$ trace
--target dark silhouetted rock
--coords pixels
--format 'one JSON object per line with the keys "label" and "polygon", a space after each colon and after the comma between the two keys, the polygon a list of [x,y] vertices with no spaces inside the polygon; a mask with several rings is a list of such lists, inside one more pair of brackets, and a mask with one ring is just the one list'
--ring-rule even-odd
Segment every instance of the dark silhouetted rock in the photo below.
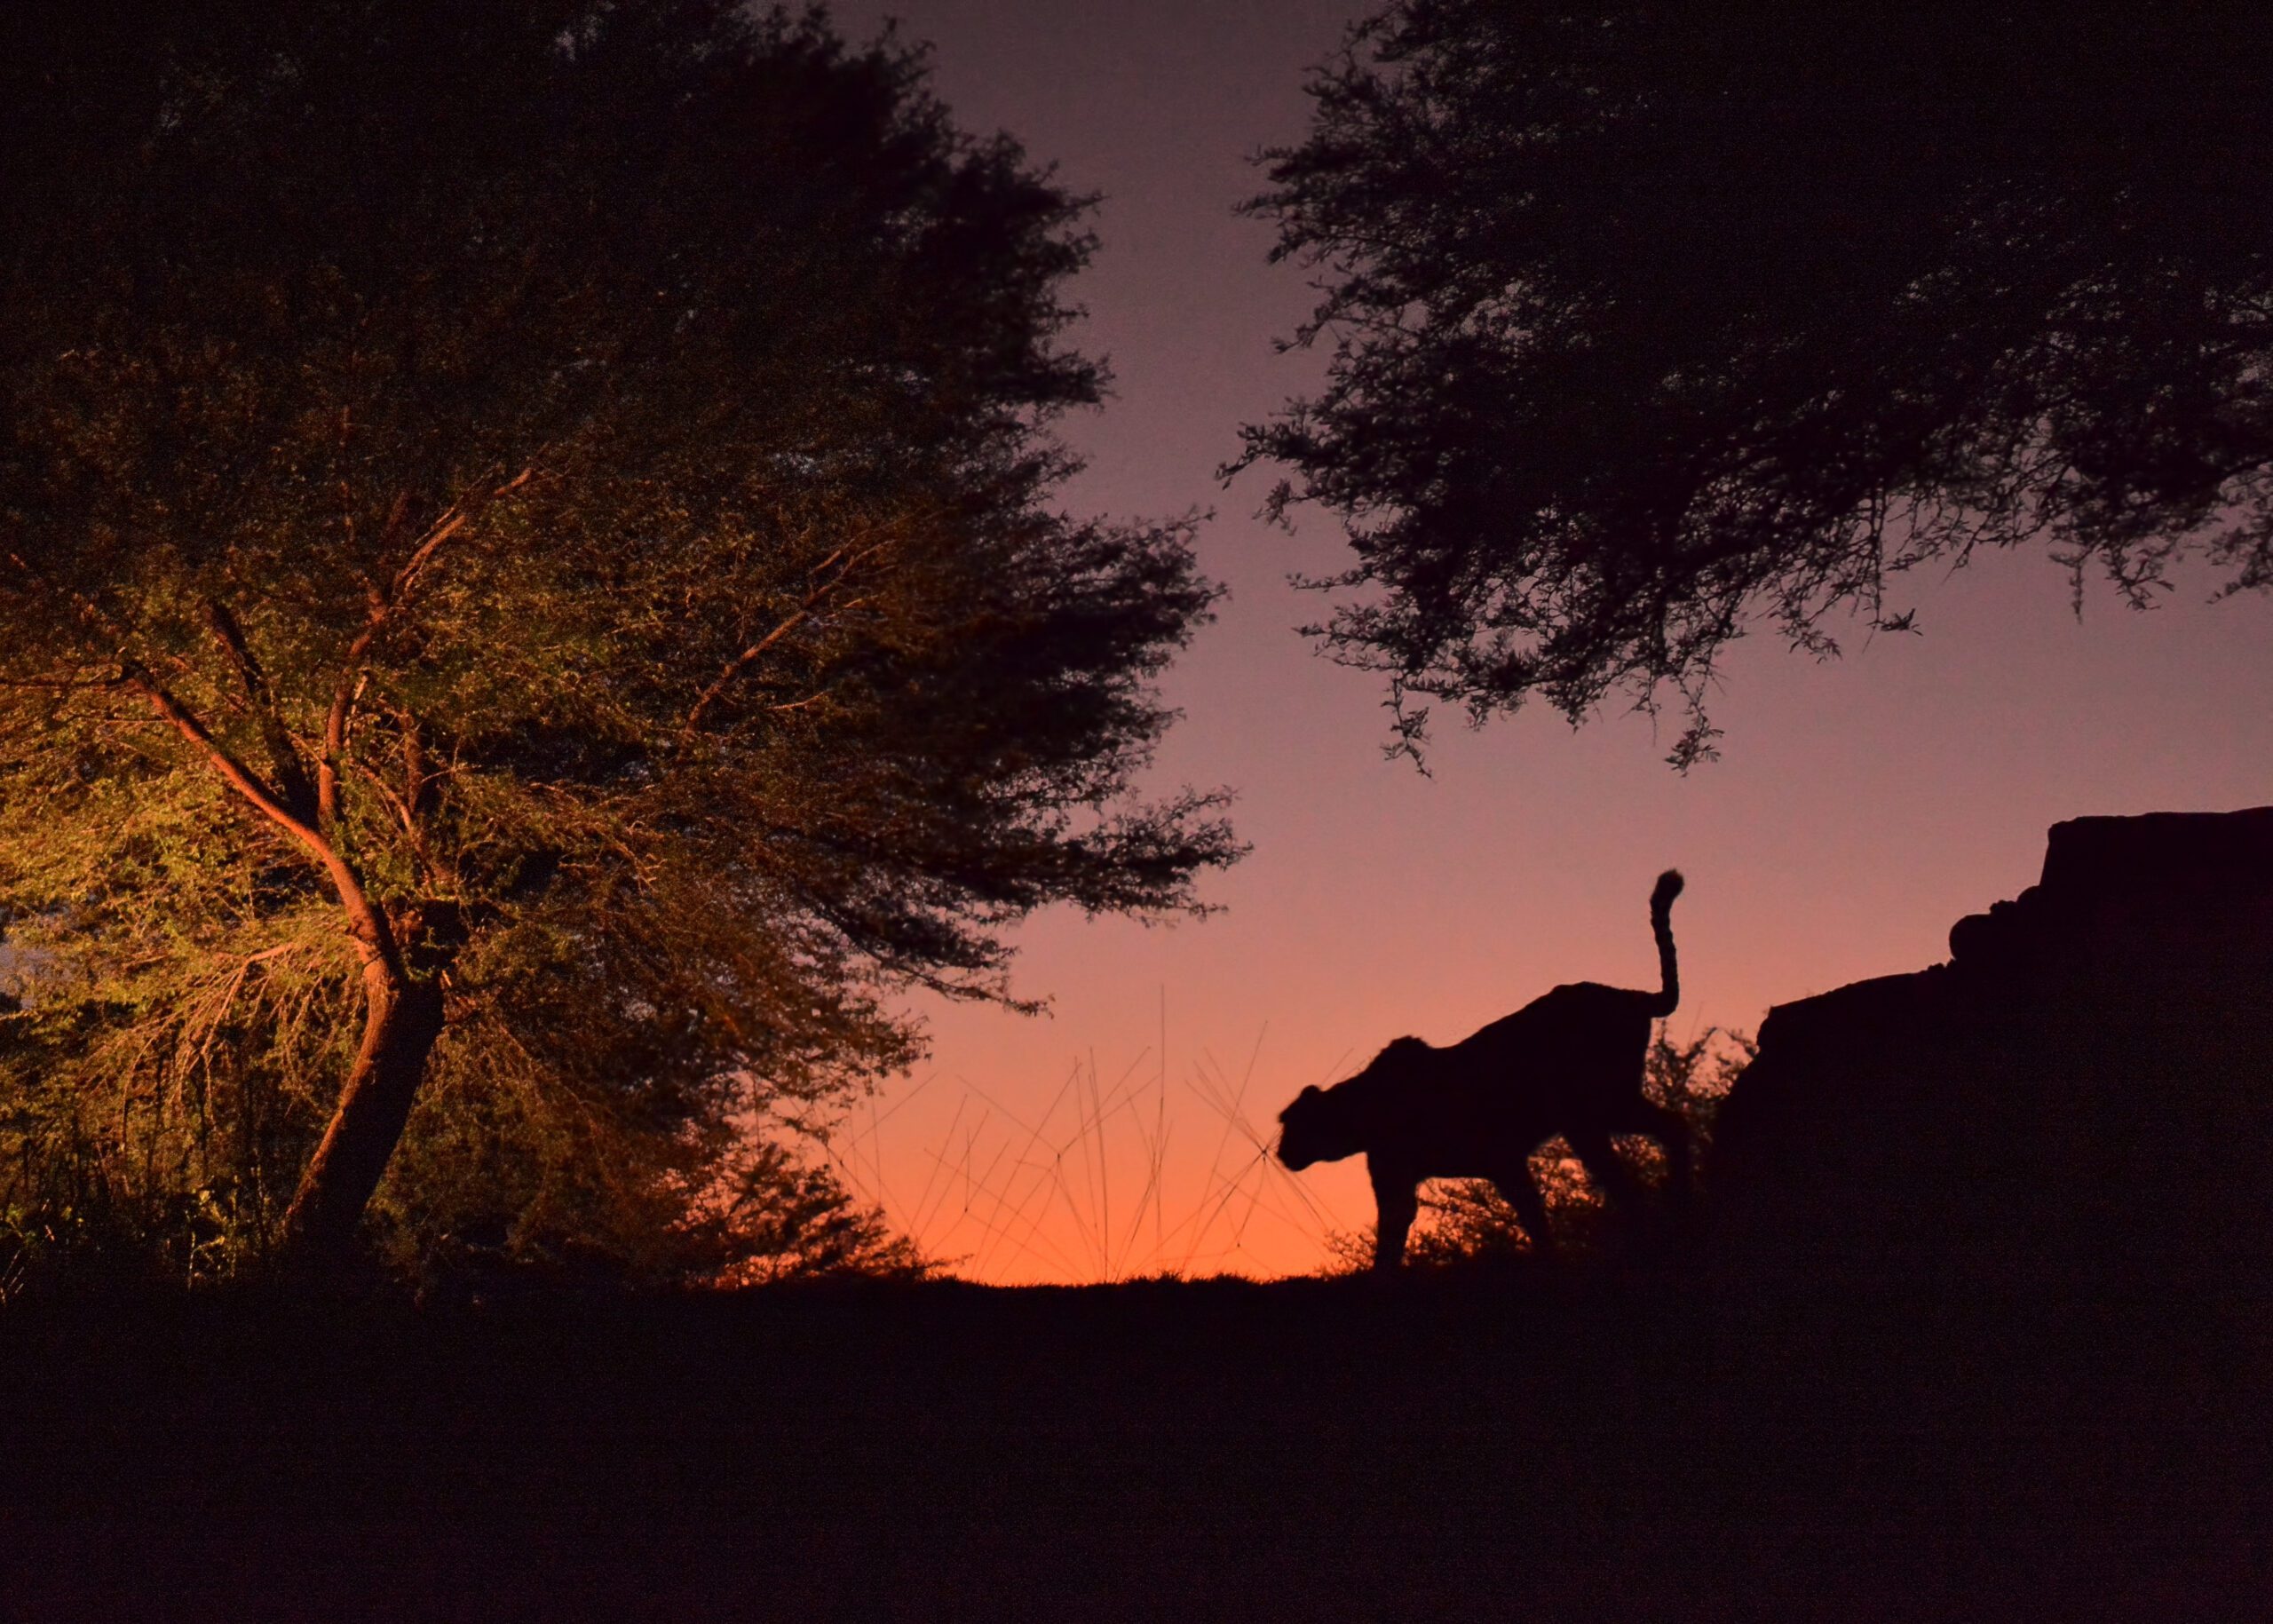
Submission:
{"label": "dark silhouetted rock", "polygon": [[1951,962],[1774,1008],[1721,1122],[1716,1143],[1716,1263],[1724,1281],[1754,1301],[1818,1303],[1833,1316],[1873,1304],[1902,1320],[1945,1313],[1989,1319],[2158,1304],[2183,1310],[2187,1324],[2264,1324],[2273,1281],[2273,807],[2238,812],[2080,819],[2054,826],[2040,883],[1952,928]]}

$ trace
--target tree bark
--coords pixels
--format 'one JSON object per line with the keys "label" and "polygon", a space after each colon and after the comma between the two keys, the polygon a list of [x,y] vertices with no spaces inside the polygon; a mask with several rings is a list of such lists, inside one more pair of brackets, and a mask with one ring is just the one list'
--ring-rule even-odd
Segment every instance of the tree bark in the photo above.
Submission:
{"label": "tree bark", "polygon": [[443,999],[438,982],[411,980],[395,965],[375,956],[365,964],[366,1018],[362,1042],[326,1131],[302,1176],[284,1222],[283,1249],[287,1259],[304,1263],[338,1256],[352,1249],[355,1231],[403,1132],[430,1055],[443,1027]]}

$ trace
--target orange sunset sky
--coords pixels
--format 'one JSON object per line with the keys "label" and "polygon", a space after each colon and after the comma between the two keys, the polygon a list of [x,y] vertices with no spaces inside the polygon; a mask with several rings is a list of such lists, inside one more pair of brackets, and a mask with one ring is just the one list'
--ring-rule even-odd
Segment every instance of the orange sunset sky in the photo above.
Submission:
{"label": "orange sunset sky", "polygon": [[1166,683],[1185,716],[1160,754],[1158,782],[1234,786],[1247,860],[1204,885],[1216,916],[1164,928],[1050,912],[1020,932],[1019,991],[1052,1001],[1048,1018],[926,1003],[933,1055],[847,1119],[834,1151],[853,1180],[931,1253],[985,1281],[1089,1280],[1173,1269],[1275,1274],[1319,1267],[1325,1232],[1369,1223],[1373,1207],[1357,1161],[1287,1175],[1263,1156],[1279,1108],[1304,1084],[1334,1081],[1399,1033],[1451,1042],[1562,980],[1655,981],[1645,897],[1660,867],[1683,867],[1691,887],[1674,912],[1685,994],[1672,1031],[1755,1026],[1769,1005],[1944,958],[1950,923],[2034,880],[2047,825],[2076,815],[2273,803],[2273,606],[2255,598],[2211,605],[2206,577],[2183,577],[2161,610],[2140,615],[2094,589],[2076,618],[2065,575],[2039,550],[1911,579],[1921,635],[1853,640],[1844,661],[1821,666],[1763,638],[1741,647],[1715,709],[1723,759],[1677,776],[1647,717],[1608,714],[1576,733],[1546,710],[1476,732],[1443,717],[1425,776],[1382,753],[1389,732],[1376,679],[1319,660],[1293,629],[1322,608],[1286,577],[1339,566],[1340,530],[1327,515],[1301,514],[1291,535],[1254,518],[1273,476],[1261,470],[1222,488],[1214,471],[1238,450],[1237,429],[1311,385],[1317,358],[1272,353],[1310,305],[1303,272],[1266,264],[1271,228],[1232,212],[1260,183],[1246,156],[1303,134],[1302,77],[1364,7],[1334,0],[861,0],[832,7],[843,31],[865,39],[891,14],[935,49],[936,87],[968,130],[1007,129],[1077,190],[1100,192],[1098,257],[1073,293],[1090,312],[1076,342],[1112,361],[1117,398],[1065,428],[1091,465],[1063,495],[1069,509],[1135,517],[1213,508],[1200,556],[1232,596]]}

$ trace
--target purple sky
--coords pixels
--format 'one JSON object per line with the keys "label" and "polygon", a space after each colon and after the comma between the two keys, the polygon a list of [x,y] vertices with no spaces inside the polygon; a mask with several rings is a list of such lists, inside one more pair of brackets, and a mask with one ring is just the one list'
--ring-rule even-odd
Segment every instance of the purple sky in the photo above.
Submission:
{"label": "purple sky", "polygon": [[1271,230],[1232,211],[1259,183],[1247,155],[1303,135],[1302,77],[1365,7],[1335,0],[899,0],[836,4],[841,28],[867,38],[889,14],[935,48],[936,87],[967,129],[1010,131],[1076,190],[1102,192],[1097,261],[1074,290],[1090,313],[1079,342],[1110,359],[1118,386],[1105,410],[1066,425],[1091,468],[1064,493],[1069,509],[1135,517],[1213,508],[1202,563],[1232,595],[1166,685],[1185,717],[1160,753],[1160,781],[1233,785],[1250,859],[1206,886],[1222,915],[1164,930],[1051,912],[1021,933],[1020,990],[1054,1001],[1045,1019],[960,1007],[932,1010],[933,1059],[862,1108],[838,1143],[841,1159],[898,1222],[983,1279],[1088,1279],[1168,1265],[1268,1272],[1315,1267],[1322,1227],[1371,1220],[1357,1162],[1286,1176],[1266,1168],[1220,1106],[1247,1079],[1244,1113],[1258,1135],[1303,1083],[1334,1081],[1402,1032],[1451,1042],[1562,980],[1654,981],[1645,897],[1659,868],[1680,865],[1691,883],[1675,915],[1685,990],[1675,1035],[1711,1024],[1752,1029],[1770,1004],[1944,958],[1949,924],[2033,881],[2047,824],[2074,815],[2273,803],[2273,609],[2261,598],[2208,606],[2209,581],[2187,578],[2163,610],[2136,615],[2098,590],[2076,620],[2063,574],[2039,551],[1913,580],[1923,636],[1884,638],[1821,666],[1762,638],[1740,648],[1715,710],[1725,758],[1677,777],[1646,718],[1613,714],[1575,733],[1545,710],[1472,733],[1447,717],[1423,776],[1381,754],[1388,733],[1376,681],[1317,659],[1292,629],[1321,608],[1286,576],[1338,567],[1339,528],[1312,513],[1288,536],[1256,521],[1266,471],[1220,489],[1213,471],[1238,450],[1237,430],[1311,385],[1317,360],[1272,353],[1310,305],[1301,271],[1266,265]]}

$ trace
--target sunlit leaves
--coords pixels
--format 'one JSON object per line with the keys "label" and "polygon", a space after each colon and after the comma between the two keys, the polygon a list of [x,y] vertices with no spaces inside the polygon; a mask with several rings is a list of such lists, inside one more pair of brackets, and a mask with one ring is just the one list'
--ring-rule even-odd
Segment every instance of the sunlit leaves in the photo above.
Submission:
{"label": "sunlit leaves", "polygon": [[[1009,996],[1004,928],[1034,908],[1186,909],[1195,874],[1235,854],[1214,796],[1130,796],[1167,717],[1150,684],[1213,601],[1192,564],[1190,527],[1071,520],[1051,506],[1069,464],[1047,421],[1097,394],[1096,367],[1063,345],[1062,281],[1087,256],[1080,205],[1004,142],[965,139],[923,89],[920,58],[895,44],[848,51],[817,21],[748,18],[726,4],[167,8],[120,2],[0,21],[0,76],[27,136],[0,175],[11,230],[0,242],[0,907],[39,1031],[0,1052],[0,1088],[47,1103],[9,1129],[22,1178],[67,1161],[160,1214],[228,1176],[256,1243],[337,1090],[358,995],[330,882],[127,690],[148,672],[256,774],[336,781],[323,830],[407,945],[408,973],[443,988],[447,1021],[376,1232],[401,1257],[471,1242],[685,1270],[750,1225],[753,1177],[828,1230],[822,1192],[737,1145],[755,1120],[826,1121],[832,1102],[915,1055],[896,988]],[[723,1228],[710,1201],[731,1172],[741,1216]],[[225,1074],[244,1129],[218,1133]],[[60,192],[47,164],[69,159],[83,179]]]}

